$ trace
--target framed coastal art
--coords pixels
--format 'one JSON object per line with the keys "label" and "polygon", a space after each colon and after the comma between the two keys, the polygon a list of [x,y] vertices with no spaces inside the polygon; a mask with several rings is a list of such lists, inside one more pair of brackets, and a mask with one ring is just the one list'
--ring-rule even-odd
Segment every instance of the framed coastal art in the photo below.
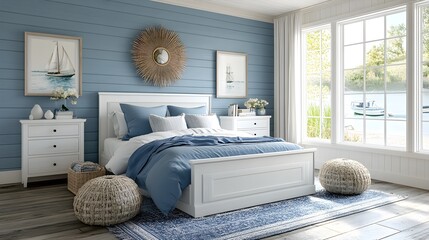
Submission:
{"label": "framed coastal art", "polygon": [[25,32],[25,96],[52,96],[52,92],[57,88],[61,87],[65,89],[73,88],[77,90],[78,94],[82,95],[82,39],[78,37],[29,32]]}
{"label": "framed coastal art", "polygon": [[216,56],[217,65],[216,66],[216,98],[247,98],[247,54],[234,52],[217,51]]}

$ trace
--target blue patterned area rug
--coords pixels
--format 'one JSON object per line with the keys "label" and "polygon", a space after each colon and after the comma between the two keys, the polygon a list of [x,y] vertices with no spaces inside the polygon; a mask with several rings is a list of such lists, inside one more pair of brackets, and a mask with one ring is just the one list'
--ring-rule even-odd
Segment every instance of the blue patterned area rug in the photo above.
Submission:
{"label": "blue patterned area rug", "polygon": [[320,189],[316,194],[239,210],[200,218],[194,218],[176,209],[170,216],[166,217],[162,214],[158,210],[150,199],[145,198],[142,205],[140,214],[129,221],[108,228],[120,239],[181,239],[185,240],[192,239],[258,239],[283,233],[325,221],[363,211],[405,199],[405,197],[374,190],[368,190],[361,195],[347,196],[332,194]]}

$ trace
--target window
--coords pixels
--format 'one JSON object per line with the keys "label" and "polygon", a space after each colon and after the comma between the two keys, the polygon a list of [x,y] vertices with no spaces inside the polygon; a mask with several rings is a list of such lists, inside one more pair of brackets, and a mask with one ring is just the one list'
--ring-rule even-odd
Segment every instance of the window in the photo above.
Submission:
{"label": "window", "polygon": [[304,48],[303,57],[303,74],[306,84],[303,102],[304,109],[303,113],[307,123],[304,132],[307,139],[331,139],[331,39],[330,26],[303,32],[303,44]]}
{"label": "window", "polygon": [[341,37],[340,50],[342,57],[340,64],[342,80],[342,112],[343,142],[369,144],[378,146],[397,147],[406,148],[406,85],[406,14],[404,9],[379,15],[360,19],[340,24]]}
{"label": "window", "polygon": [[420,41],[419,42],[419,59],[420,71],[418,74],[418,78],[421,89],[420,91],[421,93],[420,104],[422,105],[421,122],[421,132],[420,136],[421,148],[423,150],[429,150],[429,5],[425,4],[419,8],[420,17],[419,15],[421,30],[420,28],[418,32]]}

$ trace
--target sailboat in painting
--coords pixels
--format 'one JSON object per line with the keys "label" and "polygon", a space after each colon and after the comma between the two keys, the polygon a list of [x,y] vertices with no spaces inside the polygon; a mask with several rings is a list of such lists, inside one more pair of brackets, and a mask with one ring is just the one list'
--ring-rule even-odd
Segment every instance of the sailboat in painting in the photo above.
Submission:
{"label": "sailboat in painting", "polygon": [[229,66],[226,66],[226,80],[225,78],[226,82],[227,88],[232,88],[234,87],[234,83],[233,72],[231,70],[231,66],[227,65]]}
{"label": "sailboat in painting", "polygon": [[71,77],[75,75],[75,68],[74,68],[69,56],[63,46],[62,45],[60,49],[56,40],[55,45],[53,51],[49,60],[46,66],[47,71],[46,75],[48,76],[57,77],[61,77],[66,78]]}

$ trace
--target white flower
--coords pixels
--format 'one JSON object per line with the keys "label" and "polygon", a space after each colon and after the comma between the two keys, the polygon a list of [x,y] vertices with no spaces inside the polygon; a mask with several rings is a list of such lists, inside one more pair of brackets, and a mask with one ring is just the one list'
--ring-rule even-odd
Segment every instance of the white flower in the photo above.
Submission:
{"label": "white flower", "polygon": [[250,98],[243,104],[247,107],[245,108],[265,108],[265,106],[269,104],[267,100],[255,98]]}

